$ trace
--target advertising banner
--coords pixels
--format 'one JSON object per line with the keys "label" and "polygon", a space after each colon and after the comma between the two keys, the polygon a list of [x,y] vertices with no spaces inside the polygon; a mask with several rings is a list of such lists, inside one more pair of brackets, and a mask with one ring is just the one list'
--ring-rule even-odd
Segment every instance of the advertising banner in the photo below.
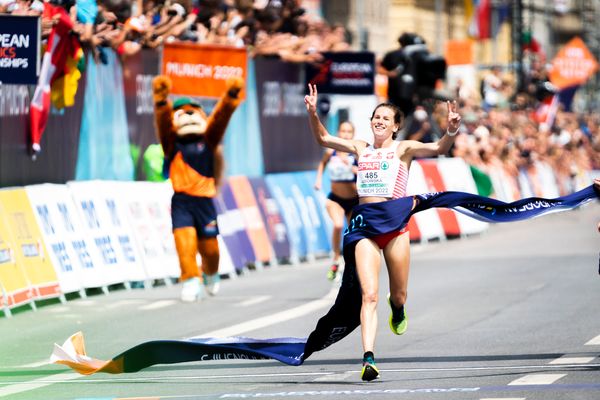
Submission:
{"label": "advertising banner", "polygon": [[316,63],[305,63],[305,75],[306,83],[303,88],[307,88],[308,83],[316,84],[319,94],[341,94],[364,95],[371,95],[375,93],[375,54],[371,52],[323,52],[323,61]]}
{"label": "advertising banner", "polygon": [[[461,158],[441,158],[436,160],[437,165],[445,185],[445,190],[450,191],[459,191],[468,193],[477,194],[477,189],[469,167],[465,161]],[[465,235],[479,233],[483,232],[488,228],[489,224],[469,217],[461,213],[455,212],[460,228],[461,234]],[[554,197],[558,197],[557,193]]]}
{"label": "advertising banner", "polygon": [[170,183],[136,182],[125,182],[112,181],[103,183],[109,193],[113,193],[118,196],[118,203],[126,219],[126,225],[133,238],[140,255],[140,262],[143,266],[148,279],[178,278],[180,274],[179,262],[174,241],[170,212],[171,198],[173,191]]}
{"label": "advertising banner", "polygon": [[157,143],[157,138],[154,126],[154,110],[152,80],[159,72],[159,52],[154,49],[143,49],[134,55],[128,56],[123,64],[123,82],[125,97],[125,103],[129,137],[131,144],[138,153],[134,160],[135,174],[136,180],[146,180],[146,175],[143,168],[143,155],[150,144]]}
{"label": "advertising banner", "polygon": [[551,82],[560,89],[564,89],[573,86],[583,84],[598,71],[599,67],[598,61],[590,51],[582,39],[578,37],[573,37],[565,46],[561,48],[552,61],[552,67],[549,73],[549,77]]}
{"label": "advertising banner", "polygon": [[[422,159],[417,162],[422,168],[428,188],[428,192],[436,192],[445,191],[446,189],[444,182],[435,159]],[[456,213],[455,211],[448,209],[440,209],[442,208],[436,210],[442,223],[446,236],[460,236],[461,232]]]}
{"label": "advertising banner", "polygon": [[297,172],[293,174],[294,178],[297,183],[306,204],[309,218],[313,229],[316,234],[316,240],[314,250],[314,254],[318,256],[327,255],[331,250],[331,230],[328,226],[330,219],[326,212],[324,204],[318,197],[317,193],[314,189],[314,184],[316,176],[316,171],[308,171],[304,172]]}
{"label": "advertising banner", "polygon": [[282,216],[282,212],[265,181],[262,177],[254,177],[249,179],[253,191],[268,235],[269,240],[274,250],[276,256],[278,260],[289,260],[290,256],[290,245],[288,237],[288,232]]}
{"label": "advertising banner", "polygon": [[[205,45],[180,42],[176,43],[166,43],[163,48],[161,68],[162,74],[169,76],[172,81],[172,93],[176,95],[183,95],[199,97],[218,98],[225,92],[227,79],[231,77],[241,77],[246,81],[247,53],[246,47],[238,47],[214,45]],[[240,92],[240,98],[245,98],[245,89]]]}
{"label": "advertising banner", "polygon": [[16,256],[17,247],[14,242],[8,225],[6,220],[7,214],[4,209],[1,201],[0,204],[0,308],[9,308],[21,305],[29,302],[33,300],[33,292],[30,287],[29,282],[21,266],[17,263]]}
{"label": "advertising banner", "polygon": [[248,178],[244,176],[236,176],[228,178],[228,182],[235,200],[243,218],[247,233],[253,248],[257,261],[268,263],[275,256],[258,207],[256,199]]}
{"label": "advertising banner", "polygon": [[[411,241],[426,241],[434,239],[445,239],[445,233],[439,216],[436,209],[428,209],[413,215],[410,220],[408,226]],[[412,195],[431,192],[431,190],[428,186],[423,170],[418,162],[412,162],[407,186],[407,195]]]}
{"label": "advertising banner", "polygon": [[69,192],[65,185],[43,184],[27,186],[25,189],[41,232],[61,288],[62,293],[69,293],[78,291],[86,287],[92,287],[99,286],[96,279],[100,278],[98,273],[94,275],[94,264],[87,250],[87,245],[80,229],[78,233],[74,227],[80,225],[80,221],[73,220],[77,215]]}
{"label": "advertising banner", "polygon": [[257,257],[254,250],[250,239],[247,230],[246,222],[242,215],[242,211],[238,205],[235,198],[230,184],[226,180],[221,187],[221,197],[223,201],[223,205],[226,207],[228,219],[228,223],[235,225],[235,234],[237,238],[239,247],[247,263],[253,263],[257,261]]}
{"label": "advertising banner", "polygon": [[11,233],[15,246],[15,257],[17,264],[22,267],[36,299],[57,297],[61,295],[58,279],[45,245],[25,189],[20,188],[0,190],[0,200],[7,225]]}
{"label": "advertising banner", "polygon": [[41,31],[41,19],[36,16],[26,16],[8,15],[4,14],[0,16],[0,81],[4,84],[27,84],[32,85],[37,84],[38,77],[40,72],[40,59],[41,49],[40,45]]}
{"label": "advertising banner", "polygon": [[308,254],[307,242],[302,227],[303,222],[300,210],[293,197],[291,190],[291,182],[287,174],[270,174],[265,177],[266,182],[281,211],[287,229],[290,246],[291,254],[290,258],[292,263],[298,263],[301,258],[306,258]]}
{"label": "advertising banner", "polygon": [[[240,240],[238,232],[246,230],[238,210],[229,210],[221,193],[214,198],[214,202],[218,215],[217,220],[219,228],[219,233],[223,243],[225,244],[236,271],[242,271],[249,263],[253,262],[253,258],[248,258],[248,250],[244,251],[244,245]],[[249,241],[245,244],[251,248]]]}
{"label": "advertising banner", "polygon": [[304,103],[305,86],[301,76],[302,72],[300,64],[284,62],[278,59],[257,57],[255,61],[256,75],[256,85],[259,105],[260,125],[265,173],[289,172],[316,168],[322,156],[322,150],[312,137],[308,129],[306,110]]}
{"label": "advertising banner", "polygon": [[115,193],[111,192],[110,185],[105,181],[74,181],[67,184],[81,218],[84,222],[85,234],[93,243],[92,251],[101,259],[103,272],[111,283],[119,283],[135,281],[144,281],[147,277],[140,255],[125,216],[122,203],[116,197]]}

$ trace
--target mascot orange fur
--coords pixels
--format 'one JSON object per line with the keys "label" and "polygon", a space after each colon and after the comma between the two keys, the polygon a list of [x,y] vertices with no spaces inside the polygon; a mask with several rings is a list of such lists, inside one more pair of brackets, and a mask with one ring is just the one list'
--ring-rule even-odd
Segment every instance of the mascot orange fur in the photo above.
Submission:
{"label": "mascot orange fur", "polygon": [[[201,299],[204,295],[204,288],[211,296],[217,293],[219,282],[218,272],[219,258],[217,215],[213,200],[217,192],[218,181],[222,173],[223,161],[221,142],[231,116],[240,102],[238,95],[245,82],[240,78],[232,78],[228,80],[226,93],[219,100],[210,116],[207,116],[199,104],[188,98],[180,98],[171,103],[168,98],[171,87],[171,80],[165,76],[158,76],[153,81],[153,92],[155,108],[155,119],[158,136],[165,155],[165,164],[174,189],[171,206],[173,230],[181,271],[180,280],[183,284],[180,300],[189,302]],[[201,268],[197,265],[196,257],[199,252],[202,260]]]}

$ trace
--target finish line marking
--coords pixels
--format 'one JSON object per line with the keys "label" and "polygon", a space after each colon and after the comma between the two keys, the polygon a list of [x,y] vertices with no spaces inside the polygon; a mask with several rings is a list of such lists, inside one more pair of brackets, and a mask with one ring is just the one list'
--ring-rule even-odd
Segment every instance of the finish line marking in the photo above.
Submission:
{"label": "finish line marking", "polygon": [[[216,375],[175,376],[135,377],[129,377],[91,378],[78,374],[71,374],[64,379],[39,378],[29,383],[23,382],[0,382],[0,385],[28,385],[34,382],[50,384],[63,383],[78,383],[82,384],[89,383],[116,382],[130,382],[134,383],[139,382],[198,380],[244,378],[285,377],[296,376],[300,377],[305,376],[340,376],[343,374],[350,376],[359,374],[359,370],[352,370],[350,371],[300,372],[280,373],[238,374]],[[495,370],[500,371],[504,370],[541,369],[545,368],[554,369],[558,368],[563,369],[576,369],[581,368],[581,364],[567,365],[553,365],[544,365],[506,366],[472,367],[438,368],[415,368],[393,369],[380,369],[381,372],[393,372],[412,373],[435,372],[468,371]],[[87,379],[75,382],[71,382],[71,380],[78,377]],[[600,364],[587,364],[587,366],[594,367],[600,367]],[[152,372],[150,366],[148,373]],[[62,374],[56,374],[62,377]]]}

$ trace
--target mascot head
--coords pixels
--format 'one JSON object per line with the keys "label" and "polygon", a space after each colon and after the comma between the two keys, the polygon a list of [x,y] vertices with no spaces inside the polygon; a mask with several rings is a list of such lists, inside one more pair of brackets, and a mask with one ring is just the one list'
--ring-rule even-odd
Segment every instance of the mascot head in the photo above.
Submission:
{"label": "mascot head", "polygon": [[189,135],[201,135],[205,133],[207,126],[207,116],[199,103],[187,97],[177,99],[173,103],[173,126],[178,136],[181,137]]}

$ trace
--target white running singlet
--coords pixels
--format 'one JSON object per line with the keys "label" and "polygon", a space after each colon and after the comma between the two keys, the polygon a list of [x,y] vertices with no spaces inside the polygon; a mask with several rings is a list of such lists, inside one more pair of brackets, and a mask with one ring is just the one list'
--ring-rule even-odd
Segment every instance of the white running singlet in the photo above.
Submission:
{"label": "white running singlet", "polygon": [[396,155],[396,149],[399,142],[395,141],[393,145],[387,148],[383,148],[375,149],[371,144],[366,148],[360,156],[358,163],[357,188],[359,197],[365,197],[369,196],[390,198],[394,199],[406,196],[406,189],[408,178],[408,171],[404,165]]}
{"label": "white running singlet", "polygon": [[330,180],[333,182],[354,182],[356,178],[353,168],[356,164],[355,160],[355,156],[353,154],[349,154],[344,158],[340,157],[334,149],[327,166],[329,172]]}

